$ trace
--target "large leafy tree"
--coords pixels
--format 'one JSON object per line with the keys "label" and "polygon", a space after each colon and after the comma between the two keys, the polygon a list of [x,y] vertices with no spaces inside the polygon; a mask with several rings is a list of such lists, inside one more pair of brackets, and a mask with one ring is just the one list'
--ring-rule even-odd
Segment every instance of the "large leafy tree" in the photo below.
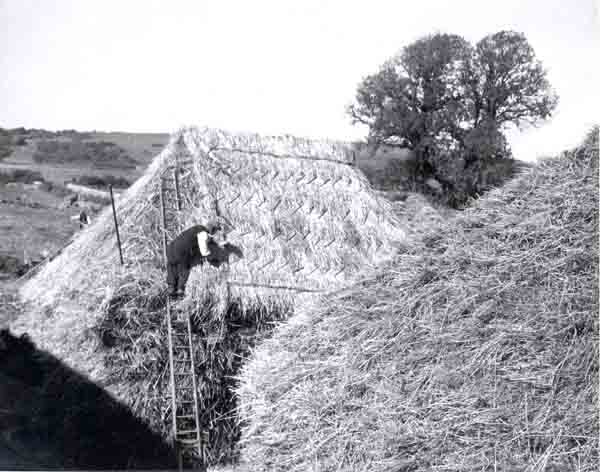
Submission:
{"label": "large leafy tree", "polygon": [[541,63],[536,57],[533,49],[522,33],[502,31],[485,37],[476,44],[473,65],[473,80],[470,85],[472,92],[472,117],[476,126],[483,120],[491,121],[501,127],[511,123],[517,126],[527,123],[534,125],[550,117],[557,104],[558,99],[547,79],[547,75]]}
{"label": "large leafy tree", "polygon": [[466,92],[464,85],[465,66],[472,55],[471,46],[462,38],[456,35],[438,34],[420,39],[403,49],[401,53],[387,61],[376,74],[366,77],[357,90],[356,101],[348,110],[354,122],[366,124],[369,128],[369,138],[374,142],[400,145],[414,149],[425,148],[430,140],[450,131],[456,132],[457,124],[463,120],[466,110],[461,104]]}
{"label": "large leafy tree", "polygon": [[365,78],[358,88],[355,101],[347,110],[353,122],[367,125],[369,129],[369,140],[377,144],[383,143],[407,147],[414,150],[422,164],[421,171],[435,168],[437,160],[460,156],[468,163],[479,157],[507,156],[510,152],[502,130],[510,124],[520,126],[526,123],[536,124],[549,117],[557,104],[557,98],[551,88],[542,65],[523,34],[509,31],[502,31],[485,37],[473,47],[459,35],[437,34],[424,37],[403,48],[399,53],[384,64],[378,72]]}

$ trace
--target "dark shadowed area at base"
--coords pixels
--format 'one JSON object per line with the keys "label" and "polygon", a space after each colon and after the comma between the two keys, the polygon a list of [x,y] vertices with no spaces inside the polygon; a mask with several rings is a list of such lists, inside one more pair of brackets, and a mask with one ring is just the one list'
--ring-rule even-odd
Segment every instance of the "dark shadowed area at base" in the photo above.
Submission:
{"label": "dark shadowed area at base", "polygon": [[176,468],[174,450],[124,406],[99,387],[46,352],[37,349],[27,337],[15,337],[7,330],[0,330],[0,469],[63,469],[67,468],[96,469],[155,469]]}

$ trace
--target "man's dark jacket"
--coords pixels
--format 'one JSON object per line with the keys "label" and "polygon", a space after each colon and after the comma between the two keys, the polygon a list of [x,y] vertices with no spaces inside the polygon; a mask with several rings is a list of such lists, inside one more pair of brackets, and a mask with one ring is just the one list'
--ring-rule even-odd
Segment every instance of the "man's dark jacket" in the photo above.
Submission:
{"label": "man's dark jacket", "polygon": [[174,264],[195,265],[201,261],[201,255],[197,240],[197,235],[202,232],[208,232],[207,228],[201,225],[196,225],[187,229],[181,233],[171,242],[167,245],[167,258],[169,264]]}

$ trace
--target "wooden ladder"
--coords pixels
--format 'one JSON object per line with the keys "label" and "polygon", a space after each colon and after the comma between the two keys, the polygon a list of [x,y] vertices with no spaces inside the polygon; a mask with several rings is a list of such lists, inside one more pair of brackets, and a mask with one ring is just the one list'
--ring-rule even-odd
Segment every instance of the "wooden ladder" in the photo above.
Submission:
{"label": "wooden ladder", "polygon": [[[199,415],[197,385],[193,351],[191,324],[190,316],[178,310],[176,304],[172,304],[167,293],[167,328],[170,377],[171,404],[173,427],[173,436],[178,458],[179,469],[181,470],[188,464],[194,464],[201,460],[202,464],[206,465],[205,447],[199,426]],[[174,223],[177,211],[181,210],[181,201],[179,193],[178,170],[176,166],[173,173],[173,180],[174,186],[170,188],[166,185],[165,177],[161,175],[160,186],[160,196],[163,255],[165,269],[167,264],[167,228]]]}

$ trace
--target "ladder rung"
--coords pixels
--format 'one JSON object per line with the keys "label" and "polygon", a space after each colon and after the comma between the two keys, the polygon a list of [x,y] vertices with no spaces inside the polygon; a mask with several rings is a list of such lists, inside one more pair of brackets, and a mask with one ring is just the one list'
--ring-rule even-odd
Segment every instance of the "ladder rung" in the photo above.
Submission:
{"label": "ladder rung", "polygon": [[187,330],[187,326],[185,329],[185,332],[183,327],[180,329],[172,326],[172,332],[171,336],[174,337],[179,337],[177,338],[185,337],[186,339],[190,339],[189,338]]}
{"label": "ladder rung", "polygon": [[178,430],[177,432],[178,436],[180,434],[189,434],[193,433],[198,434],[198,430],[197,429],[194,429],[190,430]]}
{"label": "ladder rung", "polygon": [[196,405],[192,405],[193,401],[193,397],[189,395],[183,395],[180,397],[184,400],[189,399],[190,405],[184,405],[178,404],[178,407],[176,413],[179,417],[186,417],[190,415],[196,415],[197,413],[195,406]]}
{"label": "ladder rung", "polygon": [[178,415],[177,414],[176,419],[194,419],[197,417],[194,415]]}
{"label": "ladder rung", "polygon": [[195,411],[195,406],[194,406],[192,401],[190,400],[188,405],[184,405],[183,401],[178,401],[176,405],[176,409],[180,414],[187,413],[191,413]]}
{"label": "ladder rung", "polygon": [[[172,327],[175,329],[185,330],[186,334],[187,332],[187,321],[172,320]],[[178,333],[174,333],[172,334],[176,334]]]}
{"label": "ladder rung", "polygon": [[187,415],[192,414],[195,412],[195,408],[193,408],[193,405],[185,405],[185,406],[180,403],[178,403],[176,407],[177,411],[179,415]]}
{"label": "ladder rung", "polygon": [[183,444],[192,445],[198,444],[201,442],[197,439],[177,439],[177,441]]}
{"label": "ladder rung", "polygon": [[[191,400],[185,400],[190,402],[190,404],[193,404],[193,400],[191,396],[192,395],[186,395],[182,397],[184,398],[188,398]],[[182,401],[176,403],[178,404],[180,409],[183,408],[184,408],[183,403],[184,400],[182,399]],[[182,389],[179,389],[180,393],[184,393]],[[186,391],[190,392],[193,390],[189,389]],[[195,409],[195,404],[193,405]]]}

